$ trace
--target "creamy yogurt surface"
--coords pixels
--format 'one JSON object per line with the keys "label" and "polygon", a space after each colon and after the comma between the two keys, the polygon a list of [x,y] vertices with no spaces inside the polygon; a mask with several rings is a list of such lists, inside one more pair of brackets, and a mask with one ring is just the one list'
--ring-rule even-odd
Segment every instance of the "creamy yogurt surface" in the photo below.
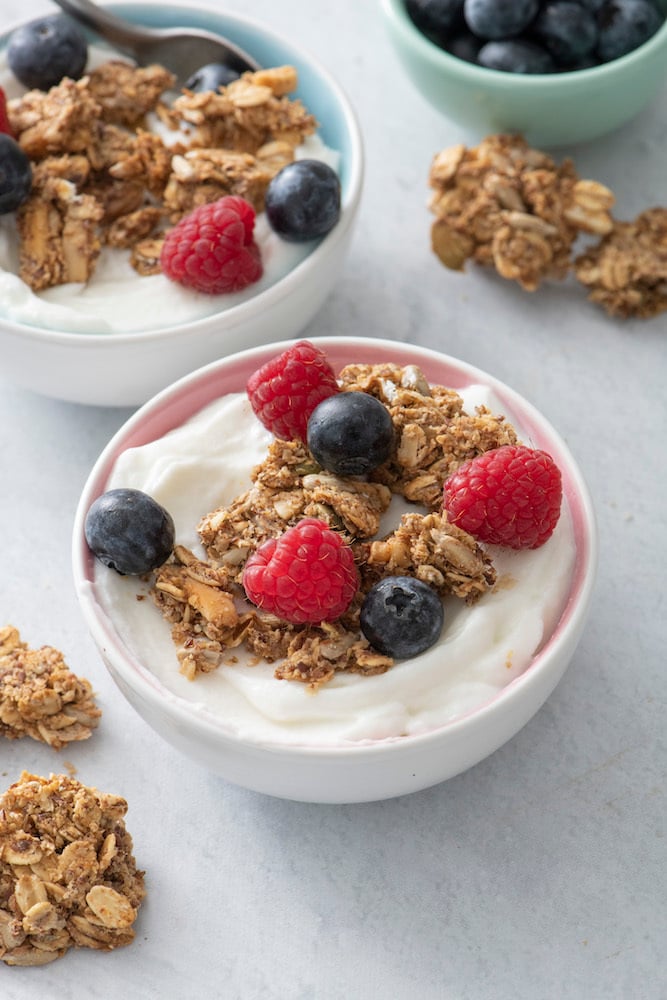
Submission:
{"label": "creamy yogurt surface", "polygon": [[[0,217],[0,317],[28,326],[78,333],[126,333],[151,330],[179,325],[225,311],[257,295],[277,282],[309,255],[318,242],[287,243],[272,231],[263,212],[258,214],[255,227],[255,238],[260,249],[263,265],[263,276],[258,281],[239,292],[220,295],[208,295],[183,287],[160,274],[141,277],[129,263],[129,251],[103,247],[93,275],[87,283],[67,283],[35,293],[19,276],[19,245],[13,213]],[[338,171],[340,157],[338,152],[326,146],[316,134],[308,137],[295,152],[297,158],[313,158],[322,160]],[[0,84],[9,99],[26,92],[8,68],[5,54],[0,51]],[[88,70],[119,55],[109,49],[94,46],[89,49]],[[183,134],[166,128],[151,114],[148,125],[169,144],[183,138]]]}
{"label": "creamy yogurt surface", "polygon": [[[169,626],[149,597],[137,601],[137,595],[148,590],[135,578],[123,577],[96,562],[95,585],[98,601],[129,648],[171,693],[191,703],[192,710],[211,713],[238,737],[259,742],[328,746],[425,733],[483,704],[524,671],[562,613],[574,567],[575,547],[570,516],[565,503],[556,530],[548,542],[538,549],[519,552],[488,545],[499,578],[495,588],[470,607],[454,597],[445,600],[445,624],[439,641],[420,656],[397,662],[385,674],[369,677],[341,672],[315,692],[299,682],[276,680],[272,664],[258,663],[241,647],[234,650],[239,660],[188,682],[180,673]],[[271,436],[254,416],[245,394],[238,393],[216,400],[182,426],[156,441],[124,452],[117,460],[106,488],[129,487],[145,490],[167,508],[174,518],[177,540],[205,558],[196,529],[201,516],[230,501],[250,486],[250,470],[264,458]],[[481,403],[497,414],[503,411],[493,393],[482,385],[459,390],[468,413]],[[407,506],[396,497],[381,524],[381,535],[395,527]]]}

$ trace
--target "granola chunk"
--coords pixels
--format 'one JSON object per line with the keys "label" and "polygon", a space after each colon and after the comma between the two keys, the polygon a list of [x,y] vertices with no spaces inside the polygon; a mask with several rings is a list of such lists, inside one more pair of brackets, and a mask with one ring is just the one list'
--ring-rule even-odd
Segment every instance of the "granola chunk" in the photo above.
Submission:
{"label": "granola chunk", "polygon": [[572,246],[581,231],[600,235],[610,231],[612,222],[609,211],[614,201],[613,194],[599,182],[579,179],[571,159],[559,165],[547,154],[529,147],[521,136],[492,135],[471,149],[459,144],[436,155],[431,165],[429,183],[433,191],[429,206],[435,217],[431,230],[432,249],[445,266],[454,270],[462,270],[468,260],[495,268],[502,277],[518,282],[525,290],[533,291],[546,279],[563,279],[570,270]]}
{"label": "granola chunk", "polygon": [[176,79],[172,73],[160,65],[151,65],[144,67],[136,67],[119,60],[112,60],[99,66],[88,74],[88,88],[91,95],[102,106],[102,116],[105,121],[130,127],[135,127],[143,122],[148,113],[155,110],[163,95],[174,88]]}
{"label": "granola chunk", "polygon": [[0,734],[11,740],[27,736],[45,743],[58,750],[75,741],[87,739],[98,724],[102,712],[97,708],[91,685],[87,679],[76,676],[67,666],[61,652],[50,646],[32,650],[23,642],[17,629],[10,625],[0,628]]}
{"label": "granola chunk", "polygon": [[625,318],[633,317],[651,318],[667,310],[667,208],[656,207],[642,212],[633,222],[616,222],[612,230],[601,239],[599,243],[580,255],[575,262],[575,274],[578,280],[589,289],[590,300],[603,306],[610,315]]}
{"label": "granola chunk", "polygon": [[419,503],[431,510],[439,509],[442,502],[442,490],[445,479],[464,462],[490,449],[517,442],[516,432],[505,419],[494,415],[484,407],[478,407],[474,415],[464,413],[462,399],[455,390],[439,386],[430,386],[417,366],[401,366],[352,365],[345,367],[339,375],[342,388],[361,390],[374,395],[387,406],[395,428],[397,444],[393,459],[373,472],[373,478],[382,482],[411,502]]}
{"label": "granola chunk", "polygon": [[0,959],[10,966],[41,966],[62,957],[72,946],[107,951],[129,944],[133,939],[137,911],[145,895],[144,873],[136,868],[131,837],[124,825],[127,802],[118,796],[100,792],[64,775],[38,776],[25,772],[0,798]]}
{"label": "granola chunk", "polygon": [[62,158],[43,160],[34,170],[32,192],[17,211],[16,220],[20,240],[19,261],[19,276],[35,291],[66,282],[86,282],[94,270],[101,248],[98,226],[103,214],[102,207],[96,199],[89,195],[79,193],[74,183],[62,176]]}
{"label": "granola chunk", "polygon": [[240,78],[215,92],[196,93],[187,91],[173,102],[173,115],[192,127],[191,144],[200,147],[233,149],[239,152],[255,153],[269,141],[281,141],[295,147],[316,130],[317,124],[313,116],[307,112],[301,101],[287,97],[297,86],[297,73],[293,67],[287,66],[243,74]]}
{"label": "granola chunk", "polygon": [[8,114],[11,126],[19,144],[31,160],[41,160],[48,156],[80,153],[85,154],[93,141],[95,129],[102,110],[100,105],[90,93],[88,77],[84,77],[77,81],[66,78],[47,92],[32,90],[23,95],[8,102]]}

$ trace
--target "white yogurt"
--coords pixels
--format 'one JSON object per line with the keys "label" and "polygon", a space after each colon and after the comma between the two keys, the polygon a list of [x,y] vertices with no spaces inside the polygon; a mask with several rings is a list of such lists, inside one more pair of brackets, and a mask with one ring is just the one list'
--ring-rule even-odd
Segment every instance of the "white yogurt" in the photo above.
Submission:
{"label": "white yogurt", "polygon": [[[0,316],[19,324],[78,333],[114,333],[144,331],[187,323],[231,308],[257,295],[277,282],[308,256],[318,241],[287,243],[274,234],[262,212],[256,219],[255,237],[260,249],[263,265],[262,278],[242,291],[221,295],[207,295],[181,286],[161,275],[139,276],[129,263],[130,252],[107,247],[103,248],[94,273],[86,284],[68,283],[35,293],[18,276],[18,238],[13,214],[0,216]],[[338,170],[340,154],[326,146],[317,134],[308,137],[296,152],[297,158],[309,157],[322,160]],[[0,53],[0,85],[10,99],[25,92],[8,69],[4,53]],[[103,48],[94,47],[89,50],[89,69],[117,55]],[[168,142],[174,142],[179,135],[163,128],[155,116],[150,117],[150,126]]]}
{"label": "white yogurt", "polygon": [[[254,665],[242,649],[236,650],[239,662],[188,682],[180,673],[168,626],[150,599],[137,601],[138,582],[97,565],[95,579],[98,599],[128,646],[171,692],[191,703],[194,710],[209,711],[240,737],[255,741],[322,746],[423,733],[478,707],[525,670],[544,638],[548,637],[564,606],[574,564],[575,549],[570,515],[565,506],[553,537],[538,550],[517,552],[489,546],[500,583],[472,607],[453,597],[445,601],[445,626],[439,642],[418,657],[398,662],[384,674],[372,677],[340,673],[315,693],[299,682],[275,680],[271,664]],[[180,428],[153,443],[121,454],[107,485],[140,488],[163,504],[175,519],[177,541],[204,555],[195,529],[200,517],[248,489],[251,469],[263,459],[271,437],[254,416],[244,394],[233,394],[215,402]],[[483,402],[495,413],[502,412],[497,400],[485,387],[473,386],[462,392],[468,410]]]}

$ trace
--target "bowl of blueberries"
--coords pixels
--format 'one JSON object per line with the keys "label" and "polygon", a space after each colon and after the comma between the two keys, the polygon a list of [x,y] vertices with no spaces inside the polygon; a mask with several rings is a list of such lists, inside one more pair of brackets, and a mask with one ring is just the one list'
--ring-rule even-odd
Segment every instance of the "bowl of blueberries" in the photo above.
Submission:
{"label": "bowl of blueberries", "polygon": [[147,56],[132,59],[126,50],[59,12],[2,31],[0,46],[0,343],[4,376],[33,391],[72,402],[109,406],[136,406],[178,377],[226,354],[300,331],[319,310],[340,275],[355,224],[363,180],[363,146],[355,113],[344,92],[315,58],[257,22],[215,9],[147,2],[104,6],[106,12],[142,29],[193,30],[220,34],[251,59],[250,69],[205,61],[187,76]]}
{"label": "bowl of blueberries", "polygon": [[552,147],[590,141],[629,122],[657,94],[667,74],[667,0],[382,0],[391,41],[406,72],[423,96],[452,121],[477,133],[521,132],[533,146]]}

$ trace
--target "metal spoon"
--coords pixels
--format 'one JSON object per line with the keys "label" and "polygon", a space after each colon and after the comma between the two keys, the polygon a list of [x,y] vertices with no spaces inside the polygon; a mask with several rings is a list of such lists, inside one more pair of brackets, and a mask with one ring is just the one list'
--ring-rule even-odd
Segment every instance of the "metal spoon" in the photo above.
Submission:
{"label": "metal spoon", "polygon": [[159,29],[140,26],[125,20],[98,6],[90,0],[54,0],[63,11],[106,40],[122,53],[131,57],[140,65],[158,63],[174,73],[180,86],[199,68],[209,63],[222,63],[239,73],[260,68],[258,63],[241,48],[223,37],[208,31],[185,27]]}

